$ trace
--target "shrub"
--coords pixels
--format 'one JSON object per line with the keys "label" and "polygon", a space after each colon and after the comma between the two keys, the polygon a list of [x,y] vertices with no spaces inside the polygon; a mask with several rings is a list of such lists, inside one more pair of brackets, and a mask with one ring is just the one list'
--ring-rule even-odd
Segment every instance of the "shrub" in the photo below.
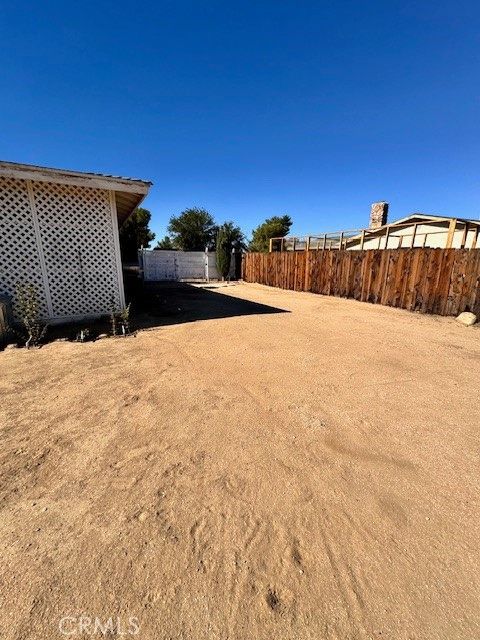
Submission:
{"label": "shrub", "polygon": [[111,304],[110,320],[111,326],[111,332],[114,337],[119,333],[119,329],[124,336],[130,334],[130,312],[131,302],[122,311],[118,311],[113,298],[112,297]]}
{"label": "shrub", "polygon": [[219,227],[216,240],[216,262],[218,271],[223,281],[228,275],[230,270],[231,256],[231,243],[227,231],[223,225]]}
{"label": "shrub", "polygon": [[40,304],[38,295],[35,286],[31,284],[17,284],[17,309],[26,333],[26,348],[39,345],[46,332],[48,325],[42,325],[40,318]]}
{"label": "shrub", "polygon": [[119,319],[122,332],[125,335],[130,334],[130,308],[131,302],[119,313]]}

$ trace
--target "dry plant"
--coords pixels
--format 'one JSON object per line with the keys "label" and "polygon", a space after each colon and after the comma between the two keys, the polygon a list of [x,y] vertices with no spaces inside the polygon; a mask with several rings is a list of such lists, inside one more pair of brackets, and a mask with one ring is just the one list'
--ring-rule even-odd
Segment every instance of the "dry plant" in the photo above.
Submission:
{"label": "dry plant", "polygon": [[18,312],[26,333],[26,348],[39,345],[47,330],[48,324],[42,325],[40,318],[40,301],[35,286],[31,284],[17,284],[17,304]]}
{"label": "dry plant", "polygon": [[115,301],[112,297],[111,302],[111,310],[110,314],[111,332],[114,337],[119,334],[119,329],[124,336],[130,334],[130,312],[131,302],[122,310],[118,312],[115,303]]}
{"label": "dry plant", "polygon": [[130,334],[130,310],[131,302],[119,313],[120,324],[122,329],[122,334],[126,335]]}
{"label": "dry plant", "polygon": [[113,336],[117,336],[117,321],[118,323],[117,314],[117,310],[115,302],[115,300],[112,295],[110,307],[111,308],[110,315],[111,332]]}

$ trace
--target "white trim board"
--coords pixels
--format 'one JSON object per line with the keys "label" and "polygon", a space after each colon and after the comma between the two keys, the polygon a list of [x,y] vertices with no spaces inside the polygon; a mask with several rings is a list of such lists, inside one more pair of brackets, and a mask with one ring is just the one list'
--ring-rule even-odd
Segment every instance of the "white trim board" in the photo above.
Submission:
{"label": "white trim board", "polygon": [[23,180],[28,180],[64,184],[90,188],[119,191],[141,195],[146,195],[152,183],[145,181],[104,176],[93,174],[54,169],[4,162],[0,162],[0,176]]}

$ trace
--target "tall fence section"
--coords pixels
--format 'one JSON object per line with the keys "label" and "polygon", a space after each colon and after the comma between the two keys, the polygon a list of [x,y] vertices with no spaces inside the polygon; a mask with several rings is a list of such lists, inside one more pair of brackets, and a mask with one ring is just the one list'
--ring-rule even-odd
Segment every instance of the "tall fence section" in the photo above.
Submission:
{"label": "tall fence section", "polygon": [[480,316],[480,249],[436,249],[414,248],[353,251],[349,250],[330,251],[326,250],[262,253],[247,253],[243,255],[242,272],[243,280],[291,290],[304,291],[347,298],[411,310],[442,315],[456,315],[463,311],[471,311]]}

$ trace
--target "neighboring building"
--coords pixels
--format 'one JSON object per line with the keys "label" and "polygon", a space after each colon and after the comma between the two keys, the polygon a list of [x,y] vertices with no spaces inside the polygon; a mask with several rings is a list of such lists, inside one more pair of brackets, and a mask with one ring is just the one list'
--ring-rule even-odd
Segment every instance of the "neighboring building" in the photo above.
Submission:
{"label": "neighboring building", "polygon": [[369,229],[345,240],[346,249],[379,249],[404,247],[453,248],[476,248],[480,227],[480,220],[449,217],[419,213],[415,213],[387,225],[388,203],[380,202],[372,205]]}
{"label": "neighboring building", "polygon": [[450,217],[419,213],[415,213],[391,223],[387,223],[389,203],[383,202],[372,203],[369,228],[361,230],[332,232],[301,237],[272,238],[270,242],[270,251],[301,251],[307,249],[325,249],[330,250],[346,249],[351,250],[411,248],[415,247],[436,248],[480,248],[480,220]]}
{"label": "neighboring building", "polygon": [[141,180],[97,174],[56,169],[0,161],[0,295],[7,295],[15,305],[16,285],[34,285],[38,293],[42,317],[51,322],[69,321],[108,314],[114,305],[119,310],[125,306],[118,228],[141,202],[148,192],[151,183]]}

